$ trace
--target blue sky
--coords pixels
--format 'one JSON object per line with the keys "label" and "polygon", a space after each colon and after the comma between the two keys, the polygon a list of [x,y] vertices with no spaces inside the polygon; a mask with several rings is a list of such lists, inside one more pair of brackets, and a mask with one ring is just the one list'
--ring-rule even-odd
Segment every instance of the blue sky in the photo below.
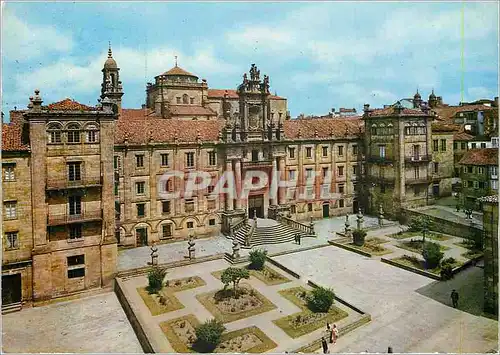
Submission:
{"label": "blue sky", "polygon": [[124,89],[123,106],[127,108],[139,108],[145,99],[145,85],[157,75],[173,67],[175,54],[179,57],[179,66],[207,80],[210,88],[235,88],[241,81],[242,74],[254,63],[270,78],[272,91],[288,98],[288,105],[293,118],[299,114],[326,114],[331,108],[350,107],[361,109],[364,103],[376,106],[392,103],[399,98],[412,96],[417,87],[425,98],[433,87],[437,95],[443,96],[444,103],[457,104],[461,99],[461,10],[464,5],[464,101],[498,96],[498,6],[497,2],[481,3],[340,2],[320,3],[143,3],[23,3],[3,2],[2,11],[2,111],[6,113],[15,106],[25,108],[35,88],[39,88],[46,104],[69,97],[94,106],[100,93],[101,70],[107,54],[108,40],[112,43],[113,52],[119,66]]}

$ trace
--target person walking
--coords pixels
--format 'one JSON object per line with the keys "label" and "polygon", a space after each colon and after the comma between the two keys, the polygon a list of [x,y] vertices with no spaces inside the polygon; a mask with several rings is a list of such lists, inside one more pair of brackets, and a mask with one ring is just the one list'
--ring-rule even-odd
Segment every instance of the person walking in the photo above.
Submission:
{"label": "person walking", "polygon": [[333,324],[332,330],[331,332],[331,336],[330,343],[336,344],[336,341],[338,337],[339,332],[337,327],[336,324]]}
{"label": "person walking", "polygon": [[454,308],[456,308],[458,307],[458,303],[459,297],[458,293],[454,288],[451,294],[452,303]]}
{"label": "person walking", "polygon": [[322,343],[323,353],[326,354],[328,353],[328,345],[326,340],[323,336],[322,338]]}
{"label": "person walking", "polygon": [[388,352],[389,353],[393,353],[393,350],[391,346],[389,346],[388,349],[387,353]]}

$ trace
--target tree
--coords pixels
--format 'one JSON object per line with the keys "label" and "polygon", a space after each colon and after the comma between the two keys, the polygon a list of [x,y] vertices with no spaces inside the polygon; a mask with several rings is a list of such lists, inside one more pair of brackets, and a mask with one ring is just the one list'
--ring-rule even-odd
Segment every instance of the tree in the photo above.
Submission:
{"label": "tree", "polygon": [[365,241],[365,236],[366,238],[367,233],[365,230],[361,229],[355,229],[353,232],[353,243],[358,246],[363,246]]}
{"label": "tree", "polygon": [[220,343],[222,334],[224,332],[225,328],[222,322],[215,319],[215,318],[206,321],[195,328],[196,339],[195,346],[200,352],[212,352],[217,346]]}
{"label": "tree", "polygon": [[432,225],[432,221],[430,217],[428,216],[419,216],[414,218],[410,221],[409,226],[411,231],[420,232],[422,232],[423,239],[423,243],[425,243],[425,235],[430,229]]}
{"label": "tree", "polygon": [[324,312],[324,313],[328,312],[330,308],[334,302],[335,295],[333,290],[326,288],[322,287],[318,287],[313,289],[307,301],[309,309],[314,312]]}
{"label": "tree", "polygon": [[225,290],[230,283],[234,284],[233,285],[233,288],[234,296],[237,297],[237,287],[242,278],[247,279],[249,278],[249,272],[247,269],[241,268],[234,268],[230,267],[226,269],[222,273],[221,277],[221,281],[224,285]]}
{"label": "tree", "polygon": [[146,288],[149,294],[156,293],[158,293],[163,287],[163,281],[167,273],[166,269],[160,268],[156,266],[155,265],[148,273],[148,285]]}
{"label": "tree", "polygon": [[264,267],[266,260],[267,255],[267,251],[265,250],[261,249],[259,250],[254,250],[249,253],[250,264],[249,267],[251,269],[258,270],[262,270]]}
{"label": "tree", "polygon": [[426,268],[432,269],[438,266],[439,266],[440,262],[444,255],[440,250],[440,245],[436,243],[432,242],[426,242],[423,246],[422,255],[426,263]]}

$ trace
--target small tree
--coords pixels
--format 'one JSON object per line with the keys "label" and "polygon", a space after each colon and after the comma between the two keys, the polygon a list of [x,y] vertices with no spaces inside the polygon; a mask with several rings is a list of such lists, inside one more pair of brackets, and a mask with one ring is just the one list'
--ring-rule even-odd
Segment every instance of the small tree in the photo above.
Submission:
{"label": "small tree", "polygon": [[158,293],[163,287],[163,281],[167,273],[166,269],[160,268],[156,266],[155,265],[148,273],[148,285],[146,288],[149,294]]}
{"label": "small tree", "polygon": [[324,312],[324,313],[328,312],[330,308],[334,302],[335,295],[333,290],[327,288],[321,287],[313,289],[307,300],[308,306],[309,309],[314,312]]}
{"label": "small tree", "polygon": [[361,229],[355,229],[353,232],[353,243],[358,246],[363,246],[365,242],[366,232],[365,230]]}
{"label": "small tree", "polygon": [[225,290],[230,283],[234,284],[233,285],[233,288],[234,296],[237,297],[237,287],[242,278],[248,279],[249,277],[249,272],[247,269],[241,268],[234,268],[230,267],[226,269],[222,273],[221,277],[221,281],[224,285]]}
{"label": "small tree", "polygon": [[436,267],[440,264],[440,262],[444,255],[440,250],[440,245],[436,243],[432,242],[426,242],[423,246],[422,255],[426,263],[426,268],[428,268],[432,269]]}
{"label": "small tree", "polygon": [[217,346],[220,343],[222,334],[224,332],[225,328],[222,322],[219,321],[215,319],[210,319],[196,327],[195,331],[196,337],[195,347],[201,352],[212,352]]}
{"label": "small tree", "polygon": [[441,265],[441,269],[440,273],[442,281],[443,280],[449,280],[453,278],[453,269],[452,264],[443,262]]}
{"label": "small tree", "polygon": [[250,264],[249,267],[251,269],[258,270],[262,270],[264,267],[266,260],[267,255],[267,251],[262,249],[258,249],[260,250],[254,250],[249,253]]}
{"label": "small tree", "polygon": [[427,216],[417,216],[419,217],[412,218],[410,222],[409,223],[409,227],[411,231],[414,231],[419,232],[423,230],[424,230],[424,228],[430,229],[431,225],[431,219]]}

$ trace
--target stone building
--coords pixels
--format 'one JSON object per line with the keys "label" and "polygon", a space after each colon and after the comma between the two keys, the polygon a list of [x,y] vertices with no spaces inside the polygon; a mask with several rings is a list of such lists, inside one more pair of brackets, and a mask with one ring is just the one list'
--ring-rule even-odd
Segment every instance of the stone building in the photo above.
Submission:
{"label": "stone building", "polygon": [[490,196],[479,198],[482,205],[483,215],[484,237],[484,310],[491,314],[498,314],[498,219],[499,215],[498,202],[498,194]]}

